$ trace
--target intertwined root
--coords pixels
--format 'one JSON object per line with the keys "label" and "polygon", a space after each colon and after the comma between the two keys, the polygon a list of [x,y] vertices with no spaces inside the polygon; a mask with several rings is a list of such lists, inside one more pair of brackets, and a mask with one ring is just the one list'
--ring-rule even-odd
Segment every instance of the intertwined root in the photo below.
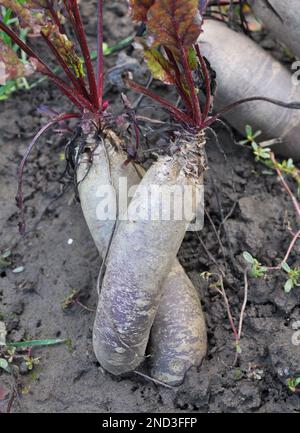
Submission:
{"label": "intertwined root", "polygon": [[[184,162],[175,162],[169,157],[162,159],[143,179],[129,206],[129,220],[119,222],[117,228],[114,221],[98,221],[95,210],[99,201],[96,191],[97,186],[112,183],[116,185],[121,175],[126,177],[129,187],[140,182],[140,178],[133,165],[123,166],[125,158],[121,152],[113,148],[110,139],[99,143],[93,155],[93,161],[91,165],[83,159],[78,169],[79,192],[84,215],[101,256],[104,257],[114,232],[106,263],[107,267],[102,286],[94,329],[94,349],[97,357],[103,367],[115,375],[134,370],[144,358],[151,328],[151,342],[148,347],[149,358],[153,377],[173,385],[181,383],[187,370],[193,365],[200,365],[206,351],[206,330],[200,302],[196,290],[177,261],[176,256],[184,235],[188,221],[137,221],[130,216],[136,207],[143,205],[138,191],[142,184],[186,182],[187,177],[183,170],[186,166]],[[193,179],[192,184],[198,185]]]}

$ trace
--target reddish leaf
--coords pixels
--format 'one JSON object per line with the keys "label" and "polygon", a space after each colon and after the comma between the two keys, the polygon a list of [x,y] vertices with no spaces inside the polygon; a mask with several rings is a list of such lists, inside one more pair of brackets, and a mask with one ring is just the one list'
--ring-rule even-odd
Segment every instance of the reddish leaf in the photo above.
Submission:
{"label": "reddish leaf", "polygon": [[146,22],[147,20],[147,15],[148,11],[150,8],[155,2],[155,0],[129,0],[132,16],[134,21],[141,21]]}
{"label": "reddish leaf", "polygon": [[9,80],[15,79],[23,76],[27,76],[34,72],[33,66],[29,64],[24,64],[19,58],[15,52],[0,39],[0,85],[3,85]]}
{"label": "reddish leaf", "polygon": [[194,44],[195,44],[201,31],[201,25],[202,19],[198,7],[199,7],[198,0],[159,0],[148,10],[148,31],[154,38],[155,45],[162,45],[168,48],[177,56],[183,48],[188,48]]}
{"label": "reddish leaf", "polygon": [[0,5],[1,5],[12,10],[14,15],[18,17],[19,23],[21,27],[28,28],[33,35],[38,35],[42,26],[45,24],[45,15],[38,12],[45,7],[46,2],[40,1],[33,1],[35,0],[28,1],[22,4],[15,0],[1,0]]}

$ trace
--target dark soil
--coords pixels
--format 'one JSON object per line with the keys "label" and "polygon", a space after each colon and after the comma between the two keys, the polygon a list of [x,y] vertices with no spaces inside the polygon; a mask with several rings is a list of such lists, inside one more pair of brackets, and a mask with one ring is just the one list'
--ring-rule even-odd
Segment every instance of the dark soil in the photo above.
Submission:
{"label": "dark soil", "polygon": [[[124,379],[116,378],[102,371],[93,354],[91,339],[94,314],[76,305],[63,312],[62,303],[72,290],[80,290],[80,302],[94,309],[97,302],[95,284],[99,269],[99,259],[72,188],[59,198],[63,187],[56,181],[65,168],[60,156],[66,141],[53,133],[42,139],[27,166],[24,185],[28,230],[32,229],[24,239],[20,239],[17,230],[18,217],[14,199],[17,185],[16,169],[27,143],[43,121],[34,108],[43,103],[60,110],[68,105],[49,82],[45,82],[30,93],[20,92],[1,104],[0,131],[0,174],[1,178],[0,215],[1,250],[13,248],[12,264],[0,272],[0,320],[6,323],[9,341],[60,337],[72,340],[72,350],[65,344],[33,350],[36,357],[40,357],[40,363],[34,370],[13,380],[7,373],[0,373],[0,385],[8,387],[17,386],[19,392],[11,407],[13,412],[294,412],[300,412],[300,399],[287,388],[286,381],[300,371],[300,345],[292,345],[292,337],[300,320],[300,291],[298,287],[288,295],[283,292],[284,275],[278,273],[265,279],[249,279],[249,294],[241,343],[242,351],[239,363],[232,367],[235,355],[234,340],[222,298],[200,275],[204,271],[212,273],[219,272],[215,262],[223,268],[227,265],[225,286],[234,317],[237,321],[244,294],[243,270],[245,265],[241,252],[247,250],[267,265],[278,264],[285,254],[291,237],[286,222],[295,220],[292,205],[274,175],[270,175],[263,166],[254,162],[251,152],[235,144],[228,132],[220,127],[217,131],[220,143],[218,147],[213,138],[208,140],[207,149],[210,167],[206,176],[206,209],[215,226],[220,229],[221,246],[207,216],[202,233],[188,233],[178,256],[201,295],[208,327],[209,348],[207,357],[199,371],[191,370],[182,386],[172,389],[161,387],[136,375]],[[132,32],[126,13],[125,3],[111,1],[106,9],[106,41],[115,43]],[[94,13],[95,1],[85,1],[83,7],[85,17],[90,25],[89,35],[94,44],[95,24]],[[118,111],[121,106],[118,93],[111,87],[107,97]],[[291,255],[290,264],[297,265],[298,246]],[[0,410],[4,411],[8,402],[0,396]],[[11,270],[24,265],[24,271],[17,274]],[[116,58],[108,58],[107,65],[113,65]]]}

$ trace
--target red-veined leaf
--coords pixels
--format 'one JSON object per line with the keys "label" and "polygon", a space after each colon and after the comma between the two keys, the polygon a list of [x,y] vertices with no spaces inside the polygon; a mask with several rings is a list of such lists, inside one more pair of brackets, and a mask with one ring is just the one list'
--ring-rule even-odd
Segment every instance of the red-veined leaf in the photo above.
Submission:
{"label": "red-veined leaf", "polygon": [[141,21],[146,22],[147,20],[147,15],[148,11],[153,4],[154,4],[155,0],[129,0],[132,16],[134,21]]}
{"label": "red-veined leaf", "polygon": [[183,48],[188,48],[196,42],[201,32],[201,16],[198,7],[198,0],[159,0],[148,10],[148,31],[154,38],[154,45],[162,45],[170,49],[177,56]]}

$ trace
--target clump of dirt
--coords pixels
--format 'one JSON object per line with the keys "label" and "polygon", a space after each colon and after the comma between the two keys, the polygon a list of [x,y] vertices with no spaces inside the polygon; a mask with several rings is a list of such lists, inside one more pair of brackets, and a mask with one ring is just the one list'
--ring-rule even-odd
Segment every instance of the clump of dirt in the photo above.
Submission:
{"label": "clump of dirt", "polygon": [[[20,239],[17,232],[17,212],[14,199],[17,186],[16,169],[28,141],[43,121],[34,108],[41,104],[46,104],[53,108],[68,106],[50,82],[44,82],[31,93],[21,92],[0,105],[0,147],[1,206],[0,221],[1,249],[12,248],[11,265],[0,272],[0,319],[6,323],[9,341],[15,341],[24,338],[70,338],[72,348],[64,345],[35,349],[35,354],[41,357],[40,363],[32,372],[19,378],[21,392],[11,408],[15,412],[288,412],[300,412],[300,399],[287,388],[286,381],[300,371],[300,345],[293,344],[300,320],[300,292],[298,287],[288,295],[283,292],[284,277],[280,274],[272,275],[265,279],[249,279],[249,297],[246,310],[241,346],[242,350],[239,363],[232,368],[235,353],[234,340],[222,298],[199,274],[219,272],[217,265],[222,266],[226,273],[225,287],[234,317],[238,319],[244,293],[243,271],[246,266],[241,253],[246,250],[268,265],[280,263],[291,239],[286,224],[295,217],[290,201],[274,175],[265,174],[262,166],[254,162],[250,151],[234,143],[227,130],[221,127],[216,130],[219,137],[219,146],[212,137],[208,141],[207,148],[209,167],[206,177],[206,214],[204,230],[199,233],[187,233],[178,257],[201,294],[208,327],[209,347],[207,357],[199,371],[191,370],[182,386],[175,389],[164,388],[135,375],[124,378],[116,378],[102,371],[93,354],[91,342],[94,314],[75,304],[67,310],[62,310],[62,304],[73,290],[79,290],[81,303],[93,309],[97,303],[95,287],[99,269],[99,259],[71,187],[64,193],[58,180],[64,169],[64,162],[60,157],[66,141],[53,133],[42,139],[27,165],[24,183],[28,229],[32,229],[24,239]],[[106,40],[113,44],[133,31],[128,21],[125,3],[111,1],[106,8]],[[95,43],[95,1],[86,1],[82,6],[92,44]],[[14,380],[3,372],[0,376],[0,411],[5,409]],[[120,99],[113,87],[108,94],[111,106],[120,109]],[[299,265],[299,246],[296,246],[291,256],[291,265]],[[143,101],[147,111],[151,110],[154,118],[158,111],[149,108],[149,101]],[[20,266],[25,267],[23,272],[13,274],[12,270]],[[113,66],[115,58],[108,58],[108,64]],[[159,91],[169,91],[160,84]],[[218,237],[211,221],[219,231]]]}

